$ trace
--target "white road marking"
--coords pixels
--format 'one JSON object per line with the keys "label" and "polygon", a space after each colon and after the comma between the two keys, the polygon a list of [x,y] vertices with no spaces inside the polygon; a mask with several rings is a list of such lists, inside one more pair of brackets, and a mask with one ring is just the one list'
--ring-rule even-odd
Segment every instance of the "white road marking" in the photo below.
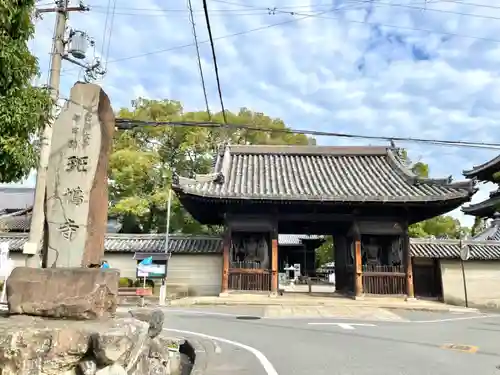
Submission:
{"label": "white road marking", "polygon": [[372,327],[376,326],[373,324],[353,323],[344,323],[324,322],[310,322],[309,325],[336,325],[341,328],[348,330],[355,330],[354,326],[364,326]]}
{"label": "white road marking", "polygon": [[434,323],[445,322],[460,321],[465,320],[480,319],[491,318],[500,317],[500,315],[498,314],[489,314],[485,315],[474,316],[464,317],[451,318],[439,319],[431,320],[415,321],[411,321],[408,323]]}
{"label": "white road marking", "polygon": [[202,337],[211,340],[217,341],[238,347],[248,351],[254,355],[260,363],[264,369],[267,375],[278,375],[278,373],[272,364],[263,353],[256,349],[247,345],[234,341],[226,339],[197,332],[188,331],[169,328],[164,328],[164,330],[178,333],[183,334],[192,335]]}
{"label": "white road marking", "polygon": [[215,350],[216,355],[217,354],[220,354],[222,351],[221,347],[219,346],[215,340],[212,340]]}
{"label": "white road marking", "polygon": [[[479,315],[465,316],[450,318],[417,321],[405,320],[384,320],[383,323],[413,323],[417,324],[430,323],[449,322],[465,320],[482,319],[500,317],[500,314],[481,314]],[[167,308],[162,310],[165,312],[182,313],[186,314],[230,317],[235,318],[239,316],[245,316],[245,314],[235,314],[216,312],[185,309],[173,309]],[[285,317],[267,317],[263,316],[259,319],[266,320],[308,320],[312,317],[297,316]],[[338,316],[339,317],[326,317],[322,319],[338,319],[355,320],[355,318]],[[372,319],[368,318],[360,320],[377,322],[382,321],[379,319]],[[444,310],[443,313],[447,313]],[[449,312],[453,313],[455,312],[451,311]]]}
{"label": "white road marking", "polygon": [[245,314],[233,314],[216,312],[206,311],[191,310],[183,309],[172,309],[168,308],[163,310],[165,312],[184,313],[184,314],[205,315],[219,316],[232,317],[236,317],[244,315]]}

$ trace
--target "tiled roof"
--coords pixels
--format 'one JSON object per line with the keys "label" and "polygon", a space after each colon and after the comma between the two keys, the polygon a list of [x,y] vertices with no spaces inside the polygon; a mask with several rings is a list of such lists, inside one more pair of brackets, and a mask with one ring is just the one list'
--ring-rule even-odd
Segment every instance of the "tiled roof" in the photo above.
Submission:
{"label": "tiled roof", "polygon": [[22,232],[29,231],[30,227],[31,218],[31,214],[27,214],[27,215],[0,217],[0,230],[7,231]]}
{"label": "tiled roof", "polygon": [[[105,242],[105,251],[109,253],[164,253],[165,236],[161,234],[107,234]],[[217,236],[170,235],[169,248],[173,253],[184,254],[222,253],[222,238]],[[460,240],[410,239],[410,249],[412,257],[451,259],[460,259]],[[463,241],[462,244],[470,247],[471,255],[471,260],[500,260],[500,241],[475,241]],[[14,252],[21,252],[28,237],[27,233],[0,233],[0,244],[8,242],[10,250]]]}
{"label": "tiled roof", "polygon": [[499,214],[498,212],[494,214],[494,218],[491,222],[489,227],[487,228],[482,232],[473,237],[473,240],[480,241],[489,240],[496,241],[500,241],[500,212]]}
{"label": "tiled roof", "polygon": [[[164,252],[165,248],[165,235],[161,234],[107,234],[105,241],[105,251],[109,253],[133,253],[137,252],[158,253]],[[222,250],[222,241],[220,237],[212,236],[171,235],[169,241],[169,248],[172,253],[186,253],[193,254],[220,253]],[[28,237],[27,233],[0,233],[0,243],[9,242],[9,246],[12,251],[17,252],[22,251],[24,243],[27,241]]]}
{"label": "tiled roof", "polygon": [[474,191],[472,180],[452,184],[450,179],[420,179],[402,164],[393,149],[385,147],[266,146],[246,146],[236,145],[223,147],[216,156],[213,173],[192,179],[175,176],[173,187],[178,193],[213,198],[273,200],[305,200],[345,202],[420,202],[439,201],[455,199],[467,201]]}
{"label": "tiled roof", "polygon": [[462,171],[463,175],[467,178],[478,178],[479,180],[492,181],[493,174],[500,171],[500,154],[494,158],[480,165],[475,166],[471,169]]}
{"label": "tiled roof", "polygon": [[34,197],[35,189],[26,187],[20,187],[0,186],[0,210],[22,210],[32,206],[34,201]]}
{"label": "tiled roof", "polygon": [[468,246],[470,250],[470,260],[500,260],[500,241],[478,241],[470,240],[466,241],[452,240],[418,239],[411,239],[410,244],[410,250],[412,257],[434,258],[447,259],[460,259],[460,252],[461,246]]}
{"label": "tiled roof", "polygon": [[280,245],[287,245],[291,246],[296,245],[300,245],[304,242],[301,240],[315,239],[319,239],[323,238],[323,236],[313,235],[305,235],[285,234],[279,234],[278,239],[279,246]]}
{"label": "tiled roof", "polygon": [[[30,213],[17,216],[4,216],[0,215],[0,231],[15,232],[26,232],[30,230],[31,218],[31,214]],[[118,233],[122,226],[117,220],[113,219],[109,219],[107,225],[107,233]]]}
{"label": "tiled roof", "polygon": [[[160,253],[164,252],[165,244],[165,234],[121,234],[107,233],[105,241],[105,252],[125,252]],[[174,253],[217,253],[222,251],[222,242],[221,237],[215,236],[200,236],[178,235],[171,235],[169,239],[169,249]],[[9,241],[11,250],[14,251],[21,251],[28,237],[28,233],[0,233],[0,243]],[[323,236],[307,235],[286,235],[279,235],[279,245],[301,245],[303,239],[319,239]]]}
{"label": "tiled roof", "polygon": [[490,217],[499,209],[500,205],[500,189],[498,189],[490,193],[490,198],[481,202],[463,207],[461,209],[464,213],[475,216],[486,217]]}

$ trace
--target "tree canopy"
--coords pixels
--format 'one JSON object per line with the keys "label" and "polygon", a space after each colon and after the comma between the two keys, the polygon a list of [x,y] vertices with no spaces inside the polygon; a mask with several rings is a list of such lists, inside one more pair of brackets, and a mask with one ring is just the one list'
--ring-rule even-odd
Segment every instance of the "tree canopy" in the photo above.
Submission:
{"label": "tree canopy", "polygon": [[[166,228],[167,204],[169,188],[173,171],[185,176],[208,173],[212,165],[213,153],[227,136],[233,144],[295,144],[299,145],[314,144],[315,140],[302,135],[271,131],[288,129],[283,121],[242,107],[237,113],[226,112],[227,120],[233,124],[249,124],[256,127],[270,129],[269,132],[214,128],[162,126],[156,127],[149,126],[132,131],[119,131],[115,133],[114,149],[110,159],[110,185],[111,213],[119,217],[123,224],[123,231],[133,233],[164,232]],[[205,111],[186,112],[181,103],[173,100],[152,100],[139,98],[132,103],[131,108],[122,108],[117,115],[121,118],[154,121],[209,121],[222,122],[222,113],[216,113],[209,119]],[[450,238],[461,238],[468,232],[466,228],[461,227],[460,222],[452,217],[444,215],[411,225],[409,229],[410,236],[415,237],[443,236]],[[171,232],[196,233],[217,233],[221,228],[209,228],[195,221],[184,209],[174,195],[171,218]],[[422,162],[412,162],[405,151],[401,153],[404,161],[412,171],[422,177],[429,177],[429,166]],[[331,260],[333,243],[328,236],[325,243],[317,252],[323,263]]]}
{"label": "tree canopy", "polygon": [[34,139],[49,119],[52,103],[48,89],[35,87],[30,83],[39,73],[37,59],[29,52],[28,41],[34,36],[34,26],[31,18],[35,7],[35,0],[25,1],[2,1],[0,7],[0,182],[5,183],[18,181],[27,176],[32,169],[36,166],[38,158],[38,150]]}
{"label": "tree canopy", "polygon": [[[448,215],[442,215],[411,225],[409,228],[409,233],[410,237],[428,237],[432,236],[436,237],[455,238],[463,238],[470,233],[470,228],[462,227],[460,221]],[[424,178],[429,178],[429,165],[420,161],[416,162],[412,162],[408,156],[407,152],[404,150],[401,154],[403,160],[417,176]]]}
{"label": "tree canopy", "polygon": [[[303,135],[271,131],[287,129],[283,121],[242,107],[238,113],[226,112],[227,121],[232,124],[248,124],[255,127],[270,129],[269,132],[213,128],[187,127],[147,127],[134,131],[120,131],[115,134],[114,148],[110,160],[110,199],[112,203],[111,213],[121,217],[125,231],[138,233],[163,232],[166,228],[168,192],[173,171],[185,176],[208,173],[212,167],[213,153],[226,137],[234,144],[295,144],[299,145],[314,144],[314,140]],[[222,113],[215,113],[210,120],[205,111],[186,112],[180,102],[171,100],[151,100],[139,98],[133,102],[131,109],[124,108],[119,111],[118,118],[155,121],[209,121],[222,122]],[[171,231],[187,233],[211,233],[218,228],[208,228],[199,224],[186,212],[175,196],[172,202]]]}
{"label": "tree canopy", "polygon": [[[470,233],[470,229],[466,227],[462,227],[460,221],[448,215],[442,215],[410,225],[409,230],[409,236],[414,238],[429,237],[442,237],[454,239],[463,238]],[[412,172],[421,177],[425,178],[429,177],[429,165],[420,161],[416,162],[411,161],[406,150],[402,150],[400,154],[402,161]],[[333,261],[333,249],[334,243],[331,236],[326,236],[326,240],[316,251],[316,256],[319,265]],[[479,222],[473,226],[479,232],[481,225]]]}

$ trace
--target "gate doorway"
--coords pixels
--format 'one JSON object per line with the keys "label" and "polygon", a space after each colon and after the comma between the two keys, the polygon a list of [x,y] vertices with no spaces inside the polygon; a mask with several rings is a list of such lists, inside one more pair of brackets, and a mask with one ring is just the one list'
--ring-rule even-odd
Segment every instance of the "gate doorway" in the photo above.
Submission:
{"label": "gate doorway", "polygon": [[[331,293],[335,292],[334,279],[335,268],[331,266],[327,268],[320,266],[326,266],[319,264],[316,252],[317,248],[325,242],[324,236],[312,235],[300,235],[280,234],[278,255],[279,263],[279,288],[281,293]],[[331,250],[333,256],[333,247]]]}
{"label": "gate doorway", "polygon": [[438,259],[426,258],[412,258],[414,278],[415,297],[418,297],[440,299],[442,299],[442,286],[441,271]]}

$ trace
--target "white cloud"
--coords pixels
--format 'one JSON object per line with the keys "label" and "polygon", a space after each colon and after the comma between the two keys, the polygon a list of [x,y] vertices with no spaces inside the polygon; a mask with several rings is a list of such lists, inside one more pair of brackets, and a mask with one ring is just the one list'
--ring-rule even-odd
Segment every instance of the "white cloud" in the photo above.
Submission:
{"label": "white cloud", "polygon": [[[500,17],[500,8],[494,0],[481,0],[489,7],[462,4],[451,0],[427,3],[408,0],[389,5],[389,0],[334,0],[330,4],[299,0],[276,0],[272,5],[277,11],[265,11],[271,5],[266,1],[240,2],[240,6],[208,0],[226,108],[234,110],[244,106],[283,119],[290,127],[373,135],[438,138],[477,141],[500,142],[497,122],[500,117],[500,79],[497,72],[500,64],[500,22],[490,17]],[[115,109],[128,105],[137,96],[182,100],[186,109],[203,109],[204,105],[192,33],[185,0],[137,2],[122,0],[117,2],[107,74],[102,83]],[[450,175],[461,180],[461,171],[496,156],[496,152],[473,149],[446,148],[419,144],[401,144],[408,148],[412,157],[429,163],[433,177]],[[220,109],[205,21],[200,0],[192,0],[211,110]],[[91,12],[71,15],[69,25],[86,31],[96,39],[97,51],[101,52],[106,8],[105,3],[96,3]],[[47,14],[43,20],[37,22],[37,33],[33,49],[40,59],[43,83],[46,77],[54,17]],[[81,71],[65,61],[62,82],[62,95],[68,95],[70,86],[81,77]],[[354,141],[321,137],[320,142],[329,144],[368,143],[362,140]],[[487,196],[489,187],[482,187],[474,201]],[[300,20],[304,15],[320,12],[325,14]],[[463,221],[470,224],[470,219],[454,212]],[[292,16],[284,11],[296,12]],[[258,31],[248,30],[267,27]],[[459,37],[454,34],[476,38]]]}

